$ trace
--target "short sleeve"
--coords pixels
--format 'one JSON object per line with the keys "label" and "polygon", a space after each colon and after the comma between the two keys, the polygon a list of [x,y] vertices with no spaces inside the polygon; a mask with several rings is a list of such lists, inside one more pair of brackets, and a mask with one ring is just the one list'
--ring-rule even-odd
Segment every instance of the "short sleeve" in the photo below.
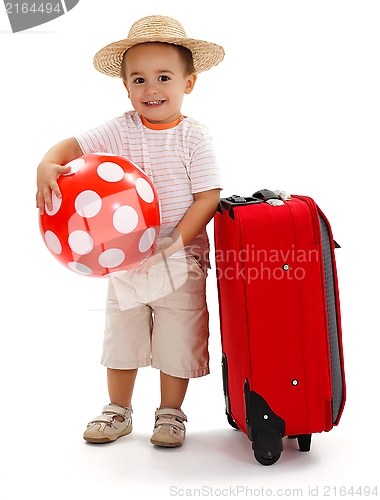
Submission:
{"label": "short sleeve", "polygon": [[110,153],[118,155],[121,154],[123,147],[121,128],[120,122],[116,117],[91,130],[75,136],[78,143],[84,154],[99,152]]}
{"label": "short sleeve", "polygon": [[191,153],[190,170],[190,176],[193,194],[214,189],[223,189],[220,174],[214,150],[210,133],[205,127],[202,127],[202,135],[201,139],[194,148]]}

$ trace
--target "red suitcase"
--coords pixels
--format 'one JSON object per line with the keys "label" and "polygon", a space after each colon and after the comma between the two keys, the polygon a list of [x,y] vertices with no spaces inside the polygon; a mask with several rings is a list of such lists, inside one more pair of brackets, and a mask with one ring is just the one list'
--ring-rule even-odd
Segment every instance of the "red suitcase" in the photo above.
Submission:
{"label": "red suitcase", "polygon": [[329,222],[311,198],[262,190],[247,198],[236,196],[222,199],[214,220],[215,253],[223,360],[223,383],[227,417],[230,424],[246,433],[251,442],[256,460],[263,465],[271,465],[278,460],[283,450],[283,436],[296,437],[300,451],[310,451],[311,434],[331,430],[339,421],[345,403],[345,387],[338,289],[334,250],[338,246],[333,238]]}

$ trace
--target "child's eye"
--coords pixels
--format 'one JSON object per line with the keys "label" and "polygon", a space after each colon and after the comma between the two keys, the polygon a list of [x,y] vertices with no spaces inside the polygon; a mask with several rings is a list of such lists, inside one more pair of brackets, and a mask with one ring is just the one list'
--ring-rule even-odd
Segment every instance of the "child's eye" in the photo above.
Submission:
{"label": "child's eye", "polygon": [[135,79],[134,82],[134,83],[139,84],[145,83],[144,82],[145,80],[141,77],[139,77]]}
{"label": "child's eye", "polygon": [[166,82],[170,80],[170,78],[169,77],[165,75],[162,75],[157,79],[162,82]]}

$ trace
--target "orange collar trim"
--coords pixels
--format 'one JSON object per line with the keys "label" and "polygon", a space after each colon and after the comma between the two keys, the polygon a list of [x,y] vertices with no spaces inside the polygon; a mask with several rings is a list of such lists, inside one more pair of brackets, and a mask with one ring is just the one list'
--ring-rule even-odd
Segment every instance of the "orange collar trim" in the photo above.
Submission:
{"label": "orange collar trim", "polygon": [[144,126],[150,129],[155,130],[164,130],[168,129],[173,128],[179,124],[182,120],[184,117],[181,115],[179,118],[172,122],[168,123],[152,123],[147,120],[144,116],[140,115],[141,120]]}

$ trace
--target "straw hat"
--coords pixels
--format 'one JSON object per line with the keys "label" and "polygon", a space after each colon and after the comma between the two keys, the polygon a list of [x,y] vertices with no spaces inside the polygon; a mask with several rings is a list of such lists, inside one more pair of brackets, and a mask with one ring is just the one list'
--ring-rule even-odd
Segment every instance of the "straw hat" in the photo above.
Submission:
{"label": "straw hat", "polygon": [[110,44],[98,51],[94,58],[94,65],[97,70],[109,76],[116,77],[121,77],[121,67],[124,53],[133,46],[144,43],[153,42],[164,42],[183,46],[187,48],[192,52],[195,71],[199,73],[207,70],[221,62],[224,56],[224,51],[222,47],[218,45],[204,41],[188,38],[181,24],[173,18],[155,15],[143,18],[134,23],[129,32],[127,39],[121,40]]}

